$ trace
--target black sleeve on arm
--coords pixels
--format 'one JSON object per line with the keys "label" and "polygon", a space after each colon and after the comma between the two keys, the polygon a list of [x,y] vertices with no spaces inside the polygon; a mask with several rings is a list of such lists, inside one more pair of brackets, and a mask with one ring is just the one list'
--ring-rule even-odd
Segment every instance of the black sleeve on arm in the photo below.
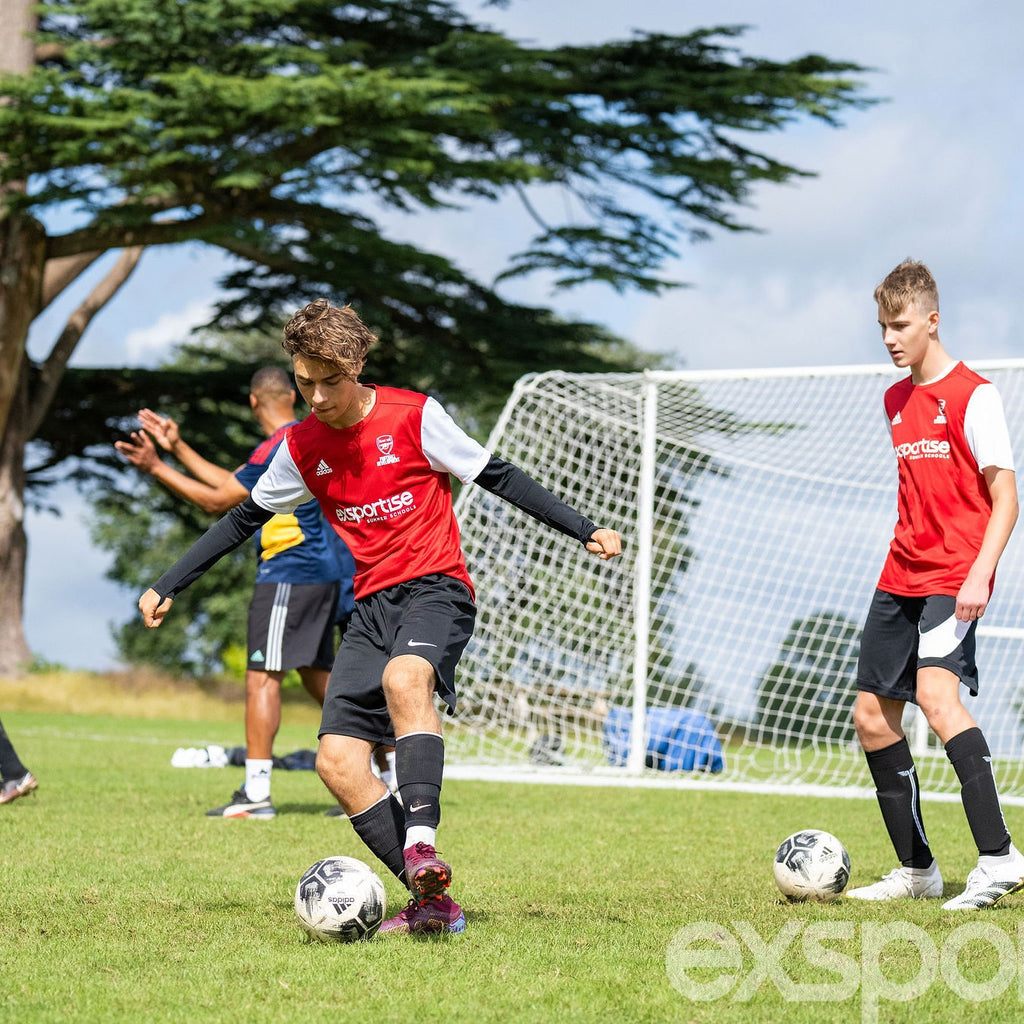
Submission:
{"label": "black sleeve on arm", "polygon": [[564,503],[522,470],[493,455],[473,481],[543,523],[569,536],[574,537],[585,545],[597,528],[593,522]]}
{"label": "black sleeve on arm", "polygon": [[151,588],[162,598],[173,597],[197,579],[223,556],[243,543],[275,514],[256,504],[250,496],[233,508],[200,537],[192,546]]}

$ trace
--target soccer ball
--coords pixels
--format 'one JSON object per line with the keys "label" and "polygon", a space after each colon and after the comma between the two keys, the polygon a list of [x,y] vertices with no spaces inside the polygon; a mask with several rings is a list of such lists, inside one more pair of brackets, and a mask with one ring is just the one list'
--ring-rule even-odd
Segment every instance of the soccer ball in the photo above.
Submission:
{"label": "soccer ball", "polygon": [[810,899],[825,902],[835,899],[845,890],[850,877],[850,862],[848,854],[842,843],[830,833],[819,830],[803,830],[787,837],[778,848],[774,862],[774,876],[779,889],[791,903]]}
{"label": "soccer ball", "polygon": [[371,938],[382,924],[386,902],[386,892],[381,879],[368,865],[357,859],[345,856],[330,856],[315,863],[303,874],[296,887],[294,905],[301,927],[312,939],[323,942],[348,942]]}

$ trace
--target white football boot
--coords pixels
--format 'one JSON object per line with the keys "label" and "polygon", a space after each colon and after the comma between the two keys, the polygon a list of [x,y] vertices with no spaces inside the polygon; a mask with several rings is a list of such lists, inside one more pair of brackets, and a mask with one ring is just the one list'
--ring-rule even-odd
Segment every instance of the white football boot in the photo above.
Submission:
{"label": "white football boot", "polygon": [[937,861],[933,861],[929,868],[921,869],[901,866],[886,875],[879,881],[870,885],[849,890],[845,893],[849,898],[872,901],[879,901],[906,898],[916,899],[941,897],[943,893],[943,882]]}
{"label": "white football boot", "polygon": [[1001,857],[980,857],[978,865],[968,876],[965,889],[962,893],[943,904],[943,910],[981,909],[993,905],[1005,895],[1024,889],[1024,856],[1011,844],[1009,853]]}

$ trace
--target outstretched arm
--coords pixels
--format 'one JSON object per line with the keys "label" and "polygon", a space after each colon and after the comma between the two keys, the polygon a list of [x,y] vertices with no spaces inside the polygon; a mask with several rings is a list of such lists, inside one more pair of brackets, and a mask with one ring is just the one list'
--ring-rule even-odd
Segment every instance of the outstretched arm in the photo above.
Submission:
{"label": "outstretched arm", "polygon": [[592,521],[570,507],[519,468],[491,454],[461,429],[435,399],[428,398],[423,408],[422,433],[423,451],[433,469],[451,473],[466,483],[472,481],[517,507],[539,521],[579,541],[602,559],[614,558],[621,553],[621,537],[616,531],[598,528]]}
{"label": "outstretched arm", "polygon": [[116,450],[140,470],[148,473],[174,493],[209,513],[222,513],[233,507],[249,495],[249,491],[230,473],[224,470],[220,485],[212,486],[185,474],[169,465],[161,459],[152,441],[146,432],[141,430],[131,433],[130,440],[114,442]]}
{"label": "outstretched arm", "polygon": [[250,498],[246,498],[202,535],[192,546],[139,600],[139,608],[147,627],[154,628],[159,626],[170,607],[174,596],[203,574],[222,557],[252,536],[252,535],[275,514],[258,505]]}
{"label": "outstretched arm", "polygon": [[[248,496],[248,491],[231,472],[224,470],[201,458],[179,438],[176,424],[168,417],[162,417],[145,408],[139,412],[139,419],[145,429],[133,432],[128,441],[115,442],[116,450],[140,470],[151,475],[171,491],[209,513],[222,513],[233,507]],[[190,476],[172,467],[161,459],[153,439],[163,449],[174,453],[194,475]]]}
{"label": "outstretched arm", "polygon": [[181,438],[179,426],[171,417],[161,415],[146,408],[138,411],[138,418],[144,430],[150,434],[159,446],[177,458],[192,477],[209,487],[217,488],[223,485],[228,478],[233,478],[233,473],[205,459]]}
{"label": "outstretched arm", "polygon": [[492,455],[473,481],[543,523],[580,541],[591,552],[605,560],[621,555],[621,537],[618,532],[604,528],[599,528],[589,519],[573,509],[516,466]]}

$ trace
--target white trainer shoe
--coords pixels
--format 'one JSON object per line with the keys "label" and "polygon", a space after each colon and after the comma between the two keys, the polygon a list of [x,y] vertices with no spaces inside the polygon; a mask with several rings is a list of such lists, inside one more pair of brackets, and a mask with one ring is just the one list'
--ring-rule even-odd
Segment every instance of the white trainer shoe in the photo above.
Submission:
{"label": "white trainer shoe", "polygon": [[3,782],[0,788],[0,804],[5,804],[30,793],[37,788],[38,783],[34,775],[29,771],[20,777]]}
{"label": "white trainer shoe", "polygon": [[1000,858],[989,857],[979,858],[979,864],[967,877],[965,891],[944,903],[943,910],[981,909],[993,905],[1005,895],[1024,889],[1024,857],[1012,844],[1009,854]]}
{"label": "white trainer shoe", "polygon": [[921,869],[901,866],[886,875],[879,881],[870,885],[849,890],[845,893],[849,898],[872,901],[879,901],[906,898],[918,899],[940,897],[943,893],[943,882],[937,861],[933,861],[929,868]]}

